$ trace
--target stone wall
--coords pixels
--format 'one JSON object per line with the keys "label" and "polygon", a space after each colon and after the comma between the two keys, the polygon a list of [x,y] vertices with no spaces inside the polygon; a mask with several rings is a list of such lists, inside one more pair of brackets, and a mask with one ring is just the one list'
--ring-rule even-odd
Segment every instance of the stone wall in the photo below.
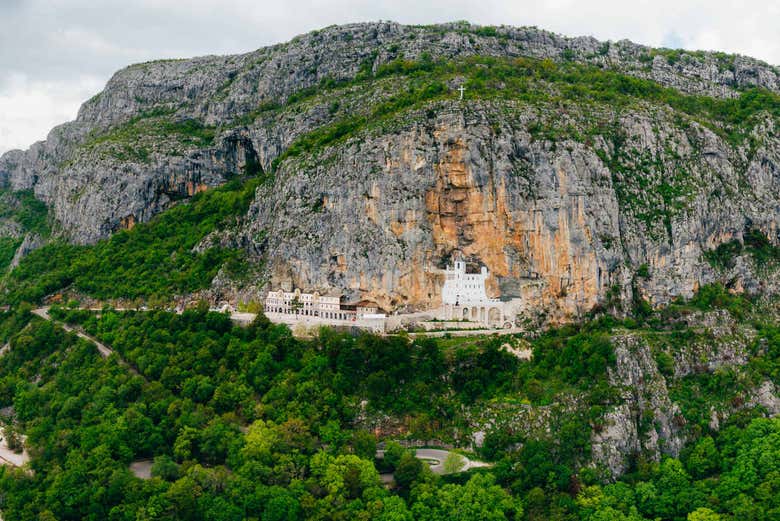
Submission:
{"label": "stone wall", "polygon": [[354,320],[346,320],[328,319],[317,317],[305,316],[280,313],[265,313],[269,320],[276,323],[286,324],[292,327],[299,325],[315,328],[321,326],[327,326],[353,328],[357,328],[377,333],[384,333],[386,322],[384,319],[373,319],[357,318]]}

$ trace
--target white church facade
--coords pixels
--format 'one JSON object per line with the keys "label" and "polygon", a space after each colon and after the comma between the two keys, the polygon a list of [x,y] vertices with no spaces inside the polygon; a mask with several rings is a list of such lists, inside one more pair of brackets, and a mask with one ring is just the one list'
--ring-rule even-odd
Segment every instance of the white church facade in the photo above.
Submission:
{"label": "white church facade", "polygon": [[486,290],[486,282],[490,273],[486,267],[482,266],[479,273],[467,273],[464,260],[458,259],[444,270],[444,283],[442,289],[442,320],[466,320],[490,326],[503,327],[511,327],[511,319],[505,316],[505,303],[498,299],[488,298]]}

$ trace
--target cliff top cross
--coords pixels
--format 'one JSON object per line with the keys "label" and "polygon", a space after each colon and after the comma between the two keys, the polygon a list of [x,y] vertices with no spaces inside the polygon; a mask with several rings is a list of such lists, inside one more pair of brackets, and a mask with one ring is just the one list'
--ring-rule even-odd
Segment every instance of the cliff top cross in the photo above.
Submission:
{"label": "cliff top cross", "polygon": [[463,85],[462,85],[457,89],[460,93],[460,95],[459,100],[463,100],[463,96],[465,89]]}

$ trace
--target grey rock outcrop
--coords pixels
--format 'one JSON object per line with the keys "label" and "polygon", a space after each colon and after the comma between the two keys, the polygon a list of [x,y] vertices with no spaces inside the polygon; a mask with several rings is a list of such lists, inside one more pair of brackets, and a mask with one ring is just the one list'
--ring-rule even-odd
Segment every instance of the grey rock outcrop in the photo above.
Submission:
{"label": "grey rock outcrop", "polygon": [[616,360],[616,369],[610,372],[610,384],[622,390],[624,403],[606,415],[604,419],[605,424],[602,431],[593,434],[593,451],[594,461],[603,465],[614,475],[622,474],[628,467],[628,455],[644,453],[658,460],[662,454],[677,456],[685,441],[682,428],[686,422],[678,406],[670,399],[665,378],[660,373],[648,345],[641,338],[631,335],[613,337]]}
{"label": "grey rock outcrop", "polygon": [[[747,324],[738,322],[728,312],[721,310],[707,313],[696,312],[688,317],[686,341],[659,342],[657,336],[670,336],[672,332],[657,332],[649,336],[644,333],[617,333],[611,337],[616,359],[614,368],[608,370],[610,385],[619,390],[621,398],[594,425],[591,440],[591,464],[606,471],[606,476],[614,478],[626,472],[637,457],[657,461],[664,455],[677,457],[687,442],[698,437],[701,425],[689,425],[688,419],[700,413],[689,408],[684,411],[672,397],[682,389],[691,390],[691,376],[696,375],[710,375],[723,371],[733,372],[737,381],[748,382],[750,353],[757,331]],[[710,404],[708,427],[715,432],[734,413],[745,410],[758,411],[770,417],[780,415],[780,399],[777,386],[769,379],[756,384],[749,384],[745,387],[735,386],[721,397],[707,395],[706,399]],[[672,362],[662,373],[656,355],[666,353]]]}
{"label": "grey rock outcrop", "polygon": [[642,444],[637,428],[637,422],[629,404],[624,403],[605,413],[597,430],[592,436],[591,456],[595,465],[603,467],[606,471],[609,477],[621,475],[629,466],[629,458],[642,452]]}
{"label": "grey rock outcrop", "polygon": [[780,399],[777,386],[772,381],[766,380],[756,389],[754,391],[747,404],[748,407],[758,406],[763,408],[769,416],[777,416],[780,412]]}
{"label": "grey rock outcrop", "polygon": [[22,259],[31,252],[45,244],[44,240],[39,235],[32,233],[25,235],[25,236],[22,242],[17,249],[9,265],[9,270],[11,270],[17,266],[18,266]]}

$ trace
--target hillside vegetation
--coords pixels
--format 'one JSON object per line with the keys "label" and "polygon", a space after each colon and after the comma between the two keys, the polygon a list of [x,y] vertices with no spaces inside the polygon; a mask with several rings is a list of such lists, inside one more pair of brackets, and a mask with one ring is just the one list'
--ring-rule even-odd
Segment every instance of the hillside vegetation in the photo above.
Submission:
{"label": "hillside vegetation", "polygon": [[32,252],[6,278],[6,300],[11,303],[28,302],[39,302],[46,296],[65,289],[100,299],[140,299],[156,302],[168,302],[174,297],[208,287],[217,272],[224,266],[229,274],[236,276],[248,269],[237,250],[215,246],[199,252],[194,249],[206,235],[215,230],[235,227],[254,196],[254,189],[263,178],[255,178],[248,180],[237,179],[217,189],[202,193],[164,213],[150,223],[139,224],[132,229],[120,231],[107,240],[92,246],[77,246],[58,239]]}
{"label": "hillside vegetation", "polygon": [[[553,330],[531,341],[533,361],[520,361],[502,349],[500,337],[458,342],[343,335],[325,329],[312,341],[296,340],[285,326],[272,325],[261,316],[250,327],[235,327],[226,315],[196,309],[177,316],[166,312],[88,312],[54,308],[52,314],[97,336],[141,374],[133,375],[114,358],[102,359],[93,345],[31,315],[24,309],[3,315],[2,330],[11,350],[0,359],[0,405],[14,407],[14,427],[27,435],[34,474],[3,468],[0,485],[6,494],[0,506],[5,519],[30,519],[40,515],[63,519],[445,519],[453,516],[466,496],[470,510],[461,519],[677,519],[707,514],[703,519],[765,519],[777,508],[773,469],[780,461],[778,420],[761,419],[762,409],[734,407],[758,382],[780,376],[778,330],[759,307],[714,289],[643,324],[605,318],[579,326]],[[632,454],[633,468],[617,482],[610,485],[590,462],[592,437],[605,412],[626,400],[606,376],[615,368],[613,341],[628,331],[651,340],[673,334],[674,342],[653,342],[655,357],[682,409],[689,441],[677,459],[643,452]],[[455,440],[482,426],[473,422],[478,412],[520,402],[537,412],[564,402],[560,417],[543,419],[537,430],[498,421],[479,451],[494,467],[439,478],[399,452],[398,459],[374,462],[377,440],[364,429],[374,421],[396,419],[405,438]],[[742,325],[757,328],[748,364],[674,377],[675,356],[709,333],[679,325],[670,330],[663,325],[701,309],[714,311],[726,305]],[[153,480],[143,481],[131,476],[129,462],[154,457]],[[715,430],[698,410],[725,407],[736,412]],[[380,484],[377,468],[395,472],[397,487],[389,492]]]}
{"label": "hillside vegetation", "polygon": [[17,250],[23,243],[25,236],[30,235],[45,239],[50,236],[52,222],[46,205],[35,198],[31,191],[19,191],[15,192],[4,188],[0,193],[0,272],[6,272]]}

